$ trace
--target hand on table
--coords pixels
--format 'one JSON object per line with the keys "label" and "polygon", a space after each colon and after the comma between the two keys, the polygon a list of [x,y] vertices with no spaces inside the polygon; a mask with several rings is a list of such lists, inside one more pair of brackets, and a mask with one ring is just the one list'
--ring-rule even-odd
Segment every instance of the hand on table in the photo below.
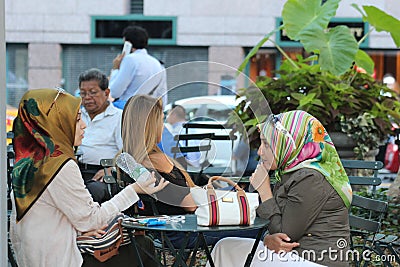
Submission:
{"label": "hand on table", "polygon": [[268,249],[272,250],[276,253],[278,253],[282,251],[287,252],[289,252],[293,250],[293,248],[297,247],[301,244],[294,242],[290,243],[290,239],[286,234],[282,233],[276,233],[271,235],[267,235],[264,239],[264,244]]}

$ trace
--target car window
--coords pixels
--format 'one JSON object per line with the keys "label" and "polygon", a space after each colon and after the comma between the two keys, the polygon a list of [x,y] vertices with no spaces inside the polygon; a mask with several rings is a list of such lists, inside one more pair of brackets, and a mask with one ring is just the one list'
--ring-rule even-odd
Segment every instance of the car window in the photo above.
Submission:
{"label": "car window", "polygon": [[186,105],[184,106],[187,113],[187,119],[191,121],[226,121],[228,118],[229,114],[232,110],[234,107],[221,104],[198,104],[194,105]]}

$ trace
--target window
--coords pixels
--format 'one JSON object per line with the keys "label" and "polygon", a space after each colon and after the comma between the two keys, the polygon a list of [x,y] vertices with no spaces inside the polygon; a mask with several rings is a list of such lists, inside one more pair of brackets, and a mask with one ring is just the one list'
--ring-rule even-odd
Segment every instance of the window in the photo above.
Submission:
{"label": "window", "polygon": [[176,45],[176,17],[156,16],[129,15],[127,16],[92,16],[92,43],[99,44],[122,44],[122,33],[125,27],[130,26],[139,26],[144,28],[147,30],[149,37],[149,45]]}
{"label": "window", "polygon": [[130,5],[130,13],[133,14],[143,14],[143,0],[131,0]]}
{"label": "window", "polygon": [[[63,52],[62,56],[63,66],[63,79],[65,80],[64,89],[73,94],[78,87],[78,75],[89,68],[95,67],[100,69],[108,75],[112,66],[112,62],[115,57],[122,50],[122,43],[119,45],[63,45]],[[185,47],[163,46],[150,46],[148,49],[149,54],[164,62],[166,68],[185,62],[196,61],[208,61],[208,47]],[[204,85],[191,84],[186,86],[181,86],[178,88],[173,88],[168,93],[168,101],[172,102],[178,99],[206,94],[208,86]],[[174,84],[181,80],[180,76],[168,75],[167,80],[169,88]],[[188,68],[183,75],[190,75],[194,71]],[[206,76],[204,79],[208,80]]]}
{"label": "window", "polygon": [[6,44],[6,92],[7,104],[12,106],[17,107],[22,96],[28,89],[28,48],[26,44]]}

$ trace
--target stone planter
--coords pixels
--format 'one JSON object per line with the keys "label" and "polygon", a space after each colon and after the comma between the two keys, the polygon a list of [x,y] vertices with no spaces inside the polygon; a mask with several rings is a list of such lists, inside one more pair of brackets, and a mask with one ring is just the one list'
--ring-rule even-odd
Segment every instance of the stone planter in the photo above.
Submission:
{"label": "stone planter", "polygon": [[355,141],[350,137],[343,133],[339,132],[331,132],[329,134],[333,142],[338,153],[340,158],[346,159],[350,159],[355,158],[355,155],[353,151],[356,145]]}
{"label": "stone planter", "polygon": [[[341,132],[331,132],[329,134],[341,159],[353,159],[357,158],[353,150],[356,146],[356,143],[352,138]],[[370,151],[369,151],[367,155],[365,160],[369,159],[370,160],[375,160],[374,157],[378,154],[379,150],[380,149],[375,149]]]}

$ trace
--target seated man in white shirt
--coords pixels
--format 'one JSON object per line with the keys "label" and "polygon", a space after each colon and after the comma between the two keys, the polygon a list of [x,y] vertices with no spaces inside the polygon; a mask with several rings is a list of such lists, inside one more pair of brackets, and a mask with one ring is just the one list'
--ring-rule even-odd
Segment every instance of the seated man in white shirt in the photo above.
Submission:
{"label": "seated man in white shirt", "polygon": [[82,119],[86,122],[85,136],[79,149],[82,153],[79,159],[79,164],[85,183],[95,200],[101,202],[110,197],[107,190],[107,186],[101,182],[104,172],[103,168],[100,164],[100,159],[112,159],[122,149],[121,124],[122,111],[114,106],[108,101],[110,90],[108,87],[108,80],[105,74],[97,69],[90,69],[80,74],[79,79],[79,89],[82,100]]}

